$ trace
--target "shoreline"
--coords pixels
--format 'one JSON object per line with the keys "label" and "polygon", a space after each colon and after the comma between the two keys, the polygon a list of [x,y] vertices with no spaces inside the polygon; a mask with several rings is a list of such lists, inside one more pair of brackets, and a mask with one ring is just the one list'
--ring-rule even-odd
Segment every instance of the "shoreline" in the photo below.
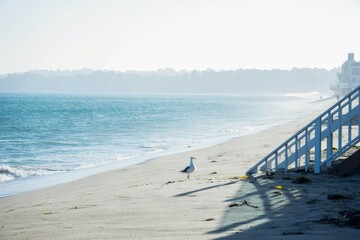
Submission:
{"label": "shoreline", "polygon": [[[0,182],[0,198],[9,197],[28,192],[42,189],[78,180],[94,175],[104,173],[116,169],[122,169],[133,165],[137,165],[161,157],[170,156],[176,154],[207,148],[232,141],[241,138],[256,134],[261,134],[261,132],[271,129],[277,126],[286,124],[300,119],[312,113],[307,113],[305,114],[301,114],[294,119],[290,120],[291,119],[284,120],[279,123],[268,124],[264,126],[254,126],[254,128],[248,132],[233,136],[220,136],[209,139],[205,139],[199,143],[195,144],[195,145],[177,149],[171,149],[159,152],[150,153],[133,157],[116,162],[109,163],[88,168],[84,168],[65,172],[46,175],[34,176],[26,177],[3,182]],[[318,100],[314,101],[313,103],[317,104],[330,101],[332,98],[327,98],[320,101]],[[314,112],[318,112],[318,106]]]}
{"label": "shoreline", "polygon": [[208,148],[221,144],[223,144],[241,138],[260,133],[264,131],[282,124],[274,125],[270,125],[264,128],[258,128],[250,132],[235,136],[223,136],[211,139],[212,140],[205,140],[192,146],[188,146],[187,148],[173,149],[141,155],[127,159],[122,160],[117,162],[109,163],[88,168],[73,170],[67,172],[36,176],[16,179],[4,182],[0,182],[0,199],[2,198],[14,196],[20,194],[43,189],[54,186],[68,183],[88,177],[98,174],[105,173],[109,171],[123,169],[129,167],[138,165],[148,161],[154,160],[158,158]]}
{"label": "shoreline", "polygon": [[[337,186],[328,182],[329,176],[308,174],[309,178],[318,178],[308,189],[282,182],[280,176],[272,181],[266,179],[262,187],[257,187],[262,191],[254,191],[253,187],[264,182],[261,178],[256,177],[248,180],[242,180],[241,176],[267,153],[284,141],[323,110],[279,126],[210,147],[164,156],[121,169],[116,169],[84,178],[68,183],[0,199],[0,213],[2,217],[0,221],[0,239],[9,239],[145,239],[235,239],[243,234],[249,237],[261,237],[256,239],[266,239],[268,230],[275,226],[279,226],[273,239],[294,239],[294,234],[300,233],[296,239],[307,239],[310,233],[317,237],[318,228],[309,229],[311,224],[302,230],[284,230],[289,225],[295,224],[299,220],[293,213],[286,218],[286,211],[302,212],[305,206],[315,207],[319,205],[303,205],[294,197],[297,193],[304,202],[319,198],[320,204],[323,200],[316,196],[317,192],[336,191],[337,188],[344,188],[344,181],[336,178]],[[359,234],[356,230],[315,223],[320,226],[322,234],[318,239],[334,239],[345,234]],[[178,172],[188,165],[188,156],[195,156],[198,169],[187,181],[186,176]],[[269,192],[272,196],[262,195],[279,183],[287,187],[281,195],[272,198],[273,191]],[[259,208],[246,207],[230,208],[231,204],[240,202],[244,198]],[[322,219],[329,209],[321,210],[310,208],[313,219]],[[358,183],[357,179],[345,180],[346,188]],[[276,211],[281,208],[284,212]],[[352,201],[356,202],[356,195]],[[296,208],[290,208],[295,204]],[[311,198],[307,198],[310,193]]]}

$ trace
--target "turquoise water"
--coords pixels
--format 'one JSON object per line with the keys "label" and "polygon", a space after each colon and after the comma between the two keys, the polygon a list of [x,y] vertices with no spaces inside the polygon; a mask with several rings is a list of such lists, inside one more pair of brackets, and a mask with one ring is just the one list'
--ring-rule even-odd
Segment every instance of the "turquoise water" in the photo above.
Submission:
{"label": "turquoise water", "polygon": [[106,95],[92,94],[85,95],[46,94],[0,93],[0,182],[29,179],[34,177],[97,167],[127,160],[128,163],[132,158],[172,150],[178,150],[249,134],[292,119],[300,115],[311,111],[310,99],[297,97],[253,95],[120,95],[110,94]]}

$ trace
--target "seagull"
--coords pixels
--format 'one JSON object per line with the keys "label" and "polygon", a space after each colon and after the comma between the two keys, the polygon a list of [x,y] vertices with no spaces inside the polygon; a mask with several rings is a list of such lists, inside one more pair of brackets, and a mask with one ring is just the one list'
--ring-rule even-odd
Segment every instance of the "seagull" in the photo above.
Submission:
{"label": "seagull", "polygon": [[193,159],[197,159],[194,157],[190,157],[190,165],[188,166],[183,170],[180,172],[187,173],[188,175],[187,177],[189,180],[190,174],[191,173],[193,172],[196,171],[196,167],[194,163],[193,164]]}

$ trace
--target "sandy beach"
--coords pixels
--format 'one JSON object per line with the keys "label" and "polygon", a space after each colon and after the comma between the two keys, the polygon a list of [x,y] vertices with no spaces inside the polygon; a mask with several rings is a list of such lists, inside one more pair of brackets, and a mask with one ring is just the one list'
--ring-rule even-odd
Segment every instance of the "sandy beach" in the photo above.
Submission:
{"label": "sandy beach", "polygon": [[[360,229],[350,226],[347,217],[351,211],[360,209],[359,175],[345,178],[324,174],[299,173],[275,174],[272,179],[260,174],[246,179],[241,177],[254,164],[311,120],[319,111],[289,123],[271,128],[259,133],[239,138],[210,147],[157,158],[138,165],[99,174],[69,183],[0,199],[0,239],[168,239],[349,239],[357,239],[360,235]],[[197,172],[191,174],[189,181],[186,175],[178,172],[188,165],[190,155],[196,157]],[[295,183],[298,176],[303,176],[311,182],[305,183]],[[328,197],[335,194],[343,196],[339,199],[332,199]],[[319,103],[325,107],[331,105],[330,101]]]}

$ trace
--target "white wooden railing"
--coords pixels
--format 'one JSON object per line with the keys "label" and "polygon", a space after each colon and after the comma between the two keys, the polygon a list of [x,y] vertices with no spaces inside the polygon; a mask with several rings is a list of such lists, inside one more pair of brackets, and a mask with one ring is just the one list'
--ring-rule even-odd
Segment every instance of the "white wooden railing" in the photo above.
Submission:
{"label": "white wooden railing", "polygon": [[316,174],[320,173],[322,166],[331,166],[333,160],[339,157],[360,141],[360,108],[359,104],[360,96],[360,86],[348,94],[303,128],[278,147],[247,171],[247,175],[257,173],[259,168],[262,172],[271,171],[277,171],[281,170],[286,172],[290,169],[297,169],[301,168],[307,171],[313,170]]}

